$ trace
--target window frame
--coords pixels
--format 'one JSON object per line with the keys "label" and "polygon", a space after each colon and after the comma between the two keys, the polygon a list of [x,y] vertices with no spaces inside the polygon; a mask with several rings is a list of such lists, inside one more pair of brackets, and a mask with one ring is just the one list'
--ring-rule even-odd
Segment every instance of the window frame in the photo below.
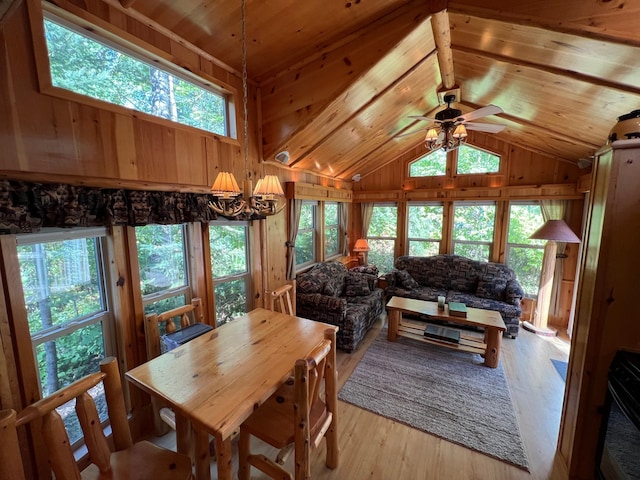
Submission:
{"label": "window frame", "polygon": [[[184,274],[185,276],[185,285],[145,295],[140,292],[143,311],[146,312],[146,307],[164,300],[177,297],[184,295],[185,301],[185,305],[190,303],[193,297],[192,293],[191,276],[191,266],[189,262],[189,248],[191,244],[188,233],[187,225],[184,222],[181,226],[183,242],[183,260],[185,268]],[[140,268],[139,254],[137,246],[137,231],[136,233],[135,252],[138,269],[138,282],[141,279]],[[149,224],[147,225],[142,225],[138,227],[134,227],[134,231],[138,228],[155,224]]]}
{"label": "window frame", "polygon": [[[51,3],[50,2],[27,2],[32,28],[32,38],[35,52],[36,70],[40,93],[92,106],[174,128],[200,132],[237,144],[238,136],[236,104],[238,105],[239,92],[235,87],[209,75],[204,71],[194,68],[187,69],[169,60],[170,56],[152,53],[153,48],[127,31],[101,22],[97,19],[93,22],[75,15]],[[92,97],[53,85],[50,68],[44,23],[45,17],[95,41],[133,57],[143,62],[222,97],[225,104],[225,134],[220,134],[160,117],[130,108]]]}
{"label": "window frame", "polygon": [[[542,240],[540,245],[524,244],[513,243],[509,242],[509,235],[511,224],[511,207],[520,205],[527,206],[536,206],[540,207],[539,201],[532,200],[530,201],[523,200],[521,201],[513,201],[509,202],[506,214],[506,218],[507,224],[505,240],[505,252],[504,263],[512,268],[510,262],[511,248],[522,248],[540,250],[544,253],[546,242]],[[533,294],[526,292],[524,293],[530,298],[537,299],[538,295],[538,290]],[[540,274],[542,269],[542,259],[540,267]],[[538,282],[539,284],[539,277]]]}
{"label": "window frame", "polygon": [[[393,241],[393,249],[392,268],[395,261],[397,251],[398,239],[398,225],[399,219],[400,207],[397,203],[393,202],[377,202],[373,203],[372,218],[373,219],[374,212],[375,208],[379,208],[392,207],[396,209],[396,213],[395,237],[377,236],[371,235],[370,232],[371,228],[370,227],[366,238],[369,243],[371,249],[371,241]],[[385,273],[381,267],[381,265],[376,265],[380,270],[381,274]]]}
{"label": "window frame", "polygon": [[[488,258],[484,261],[491,262],[493,261],[493,250],[496,239],[496,224],[498,220],[499,210],[498,202],[494,201],[452,201],[451,224],[451,233],[450,250],[452,254],[455,254],[456,244],[469,245],[488,245]],[[455,226],[456,210],[458,206],[462,207],[481,206],[494,206],[494,215],[491,240],[489,241],[456,240],[456,230]]]}
{"label": "window frame", "polygon": [[[323,226],[324,239],[322,248],[323,254],[325,260],[340,256],[342,252],[340,248],[341,242],[342,230],[340,224],[341,209],[343,208],[343,203],[336,201],[325,201],[323,204]],[[329,252],[326,250],[326,246],[327,230],[336,230],[336,250]],[[327,221],[326,209],[327,205],[336,205],[336,224],[328,224]]]}
{"label": "window frame", "polygon": [[[217,285],[233,282],[240,280],[244,280],[246,296],[245,305],[246,312],[250,311],[253,307],[251,293],[253,285],[252,280],[251,246],[250,221],[232,221],[224,219],[218,219],[213,221],[209,222],[208,226],[209,230],[213,226],[222,226],[226,225],[235,226],[243,226],[245,234],[245,249],[246,271],[242,273],[235,273],[235,274],[216,277],[213,268],[213,263],[211,267],[212,293],[214,301],[214,305],[217,305],[215,294],[215,289]],[[216,315],[215,321],[217,326],[220,326],[227,322],[220,323]],[[209,233],[209,243],[211,237]],[[213,256],[209,252],[209,257]]]}
{"label": "window frame", "polygon": [[[406,219],[407,231],[406,243],[407,255],[411,255],[411,242],[433,243],[437,243],[438,247],[438,254],[442,252],[444,244],[446,227],[445,222],[446,217],[445,212],[445,206],[443,202],[415,201],[417,202],[407,202]],[[423,206],[434,206],[441,207],[442,212],[441,220],[442,222],[440,234],[440,239],[412,237],[410,235],[409,213],[412,207],[420,207]]]}
{"label": "window frame", "polygon": [[[484,148],[479,147],[475,145],[464,143],[454,150],[455,151],[455,155],[454,159],[455,167],[453,170],[456,176],[481,175],[499,175],[503,168],[503,160],[502,155]],[[499,163],[498,170],[489,172],[479,172],[463,173],[459,172],[459,156],[460,148],[468,148],[473,149],[497,157]]]}
{"label": "window frame", "polygon": [[312,208],[312,226],[304,229],[300,228],[300,219],[298,223],[298,230],[296,238],[296,244],[299,236],[302,232],[307,233],[311,232],[312,236],[312,259],[302,263],[297,263],[298,256],[296,254],[296,262],[295,271],[301,271],[318,262],[318,251],[319,237],[318,233],[319,229],[318,222],[319,224],[318,218],[319,202],[314,200],[303,200],[302,203],[301,208],[309,204]]}

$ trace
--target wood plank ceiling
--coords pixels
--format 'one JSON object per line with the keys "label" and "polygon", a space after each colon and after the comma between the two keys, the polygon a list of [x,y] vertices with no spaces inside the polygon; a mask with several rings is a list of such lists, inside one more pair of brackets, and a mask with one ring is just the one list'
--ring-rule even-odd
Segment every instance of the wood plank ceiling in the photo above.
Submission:
{"label": "wood plank ceiling", "polygon": [[[396,135],[426,128],[428,124],[407,118],[411,115],[432,115],[443,107],[438,91],[460,88],[456,106],[466,113],[492,103],[506,112],[480,121],[505,124],[507,128],[497,135],[503,140],[561,160],[574,162],[591,156],[604,143],[618,116],[640,108],[640,0],[546,0],[519,2],[500,0],[345,0],[341,1],[247,0],[247,65],[250,80],[259,86],[262,118],[263,159],[272,161],[276,153],[286,149],[290,154],[289,166],[347,180],[358,173],[364,177],[424,141],[421,132],[396,139]],[[241,69],[241,0],[120,0],[122,4],[168,29],[237,70]]]}

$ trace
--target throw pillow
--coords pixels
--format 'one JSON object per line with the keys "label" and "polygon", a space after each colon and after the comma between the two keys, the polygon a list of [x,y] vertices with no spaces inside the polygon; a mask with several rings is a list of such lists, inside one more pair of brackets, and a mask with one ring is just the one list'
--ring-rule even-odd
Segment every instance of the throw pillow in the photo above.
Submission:
{"label": "throw pillow", "polygon": [[399,270],[396,274],[399,280],[400,284],[403,288],[411,290],[414,289],[419,288],[420,285],[418,283],[406,270]]}
{"label": "throw pillow", "polygon": [[507,283],[505,279],[493,277],[491,278],[483,278],[479,279],[476,294],[478,297],[496,300],[504,300],[504,295]]}
{"label": "throw pillow", "polygon": [[297,290],[301,293],[319,293],[323,291],[324,284],[315,277],[306,276],[301,278],[299,276],[296,281],[296,286]]}
{"label": "throw pillow", "polygon": [[366,276],[357,274],[348,274],[345,279],[345,295],[348,297],[361,296],[365,296],[371,294],[371,290],[369,284],[369,282]]}

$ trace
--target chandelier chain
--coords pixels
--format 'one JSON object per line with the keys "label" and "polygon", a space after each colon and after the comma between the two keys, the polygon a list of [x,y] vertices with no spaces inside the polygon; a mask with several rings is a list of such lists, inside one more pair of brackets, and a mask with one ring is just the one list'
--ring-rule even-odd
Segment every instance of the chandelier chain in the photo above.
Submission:
{"label": "chandelier chain", "polygon": [[248,106],[247,65],[246,31],[246,21],[245,0],[241,0],[241,34],[242,56],[242,76],[243,98],[244,148],[244,161],[247,178],[251,177],[249,169],[248,154]]}

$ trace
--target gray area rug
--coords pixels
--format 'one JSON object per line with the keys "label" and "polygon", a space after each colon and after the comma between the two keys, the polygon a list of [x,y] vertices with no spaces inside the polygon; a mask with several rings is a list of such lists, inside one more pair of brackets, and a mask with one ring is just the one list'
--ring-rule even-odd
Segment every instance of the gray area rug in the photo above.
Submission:
{"label": "gray area rug", "polygon": [[528,463],[501,362],[496,370],[482,366],[483,359],[478,355],[426,344],[402,337],[396,342],[387,342],[385,328],[374,341],[338,395],[339,399],[375,413],[527,470]]}

